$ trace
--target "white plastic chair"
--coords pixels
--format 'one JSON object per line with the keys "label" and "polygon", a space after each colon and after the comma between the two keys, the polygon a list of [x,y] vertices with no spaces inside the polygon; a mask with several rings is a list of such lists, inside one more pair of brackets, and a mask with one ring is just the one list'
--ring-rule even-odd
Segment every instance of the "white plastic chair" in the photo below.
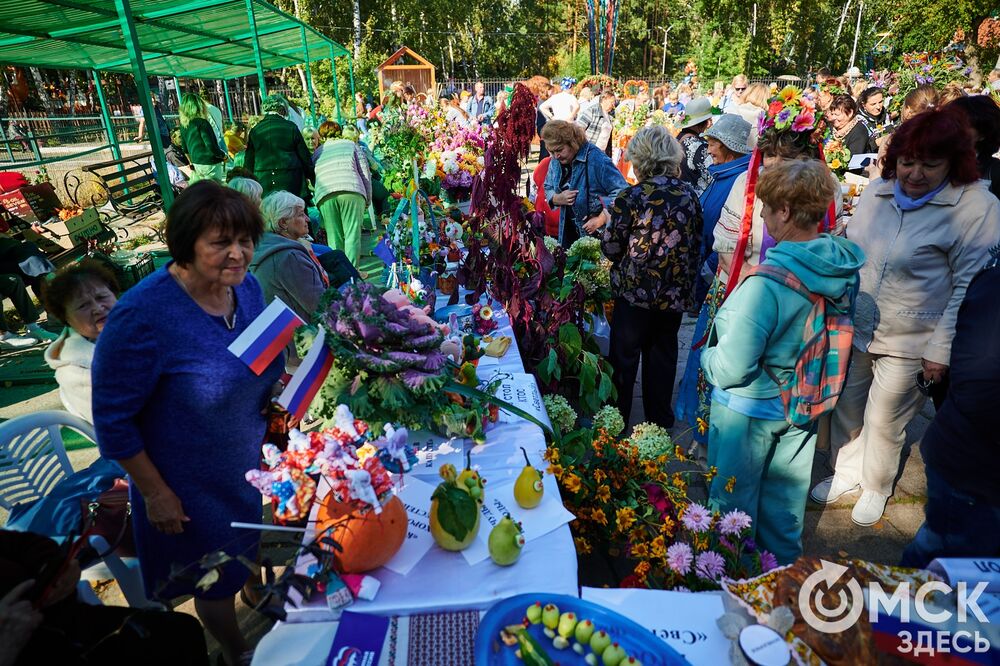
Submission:
{"label": "white plastic chair", "polygon": [[[67,412],[52,410],[20,416],[0,424],[0,507],[10,510],[15,505],[40,499],[50,493],[55,486],[74,471],[67,455],[60,428],[67,427],[77,431],[92,441],[97,441],[93,425]],[[81,576],[83,580],[107,580],[113,578],[117,580],[125,598],[132,608],[162,607],[149,600],[145,595],[137,558],[120,558],[110,551],[109,545],[103,537],[94,535],[89,538],[89,543],[99,553],[107,553],[101,561],[85,569]]]}

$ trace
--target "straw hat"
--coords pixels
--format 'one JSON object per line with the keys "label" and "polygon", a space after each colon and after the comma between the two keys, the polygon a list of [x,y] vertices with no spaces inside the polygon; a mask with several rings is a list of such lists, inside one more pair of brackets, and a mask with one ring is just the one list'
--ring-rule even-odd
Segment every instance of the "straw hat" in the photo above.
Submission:
{"label": "straw hat", "polygon": [[743,155],[751,153],[749,140],[752,128],[750,123],[740,116],[733,114],[724,114],[714,121],[711,127],[701,135],[706,138],[710,137],[719,141],[732,152]]}
{"label": "straw hat", "polygon": [[683,129],[697,125],[713,117],[711,101],[706,97],[698,97],[689,101],[685,108],[685,114],[683,122],[679,125],[679,129]]}

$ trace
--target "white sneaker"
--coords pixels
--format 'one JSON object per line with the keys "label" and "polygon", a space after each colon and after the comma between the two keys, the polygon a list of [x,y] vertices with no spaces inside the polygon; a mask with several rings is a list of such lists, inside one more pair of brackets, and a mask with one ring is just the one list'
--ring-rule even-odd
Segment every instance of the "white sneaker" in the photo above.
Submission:
{"label": "white sneaker", "polygon": [[851,484],[840,479],[835,475],[827,478],[816,485],[810,492],[809,497],[815,502],[819,504],[830,504],[837,501],[844,496],[855,492],[861,488],[859,484]]}
{"label": "white sneaker", "polygon": [[30,347],[35,345],[39,342],[36,338],[28,336],[22,336],[9,332],[5,332],[0,337],[0,348],[13,349],[21,349]]}
{"label": "white sneaker", "polygon": [[853,508],[851,516],[854,523],[865,527],[873,525],[881,519],[889,496],[874,491],[864,490],[860,498]]}

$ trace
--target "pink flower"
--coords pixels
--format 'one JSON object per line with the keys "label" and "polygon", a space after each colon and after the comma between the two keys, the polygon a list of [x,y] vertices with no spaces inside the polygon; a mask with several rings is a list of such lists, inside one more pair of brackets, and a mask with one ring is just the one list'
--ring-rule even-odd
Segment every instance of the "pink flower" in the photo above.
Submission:
{"label": "pink flower", "polygon": [[650,503],[659,513],[662,518],[668,514],[672,508],[672,504],[663,491],[661,487],[652,483],[644,484],[643,488],[647,494],[647,498]]}
{"label": "pink flower", "polygon": [[750,526],[752,522],[751,518],[744,512],[738,510],[734,510],[725,514],[720,520],[718,527],[719,533],[723,535],[738,536],[742,531]]}
{"label": "pink flower", "polygon": [[693,559],[693,554],[691,548],[685,543],[675,543],[667,549],[667,564],[670,569],[681,575],[685,575],[690,572]]}
{"label": "pink flower", "polygon": [[777,567],[778,564],[775,556],[766,550],[762,550],[760,554],[761,568],[765,573]]}
{"label": "pink flower", "polygon": [[797,115],[792,124],[792,131],[797,132],[803,132],[811,129],[815,123],[815,116],[813,112],[804,110]]}
{"label": "pink flower", "polygon": [[712,516],[710,510],[699,504],[691,503],[685,510],[681,520],[684,527],[693,532],[703,532],[708,530],[711,525]]}
{"label": "pink flower", "polygon": [[698,555],[695,567],[696,574],[703,579],[717,581],[725,571],[725,561],[721,554],[714,551],[706,551]]}

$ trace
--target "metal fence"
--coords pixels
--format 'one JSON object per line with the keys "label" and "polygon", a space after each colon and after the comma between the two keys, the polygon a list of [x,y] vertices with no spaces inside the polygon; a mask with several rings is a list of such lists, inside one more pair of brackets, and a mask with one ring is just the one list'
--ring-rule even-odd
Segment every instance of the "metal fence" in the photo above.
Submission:
{"label": "metal fence", "polygon": [[[444,94],[457,93],[463,90],[472,91],[475,82],[483,82],[486,95],[494,96],[506,86],[523,79],[518,78],[512,79],[487,78],[477,79],[462,79],[452,78],[438,82],[438,94]],[[780,79],[776,76],[769,77],[749,77],[749,83],[782,84],[803,85],[805,80],[798,77],[785,76]],[[667,77],[654,76],[650,77],[637,76],[635,77],[618,77],[620,81],[636,80],[646,82],[651,90],[668,83],[675,86],[678,82]],[[701,83],[704,89],[711,89],[714,80]],[[552,82],[558,84],[562,79],[552,79]]]}

